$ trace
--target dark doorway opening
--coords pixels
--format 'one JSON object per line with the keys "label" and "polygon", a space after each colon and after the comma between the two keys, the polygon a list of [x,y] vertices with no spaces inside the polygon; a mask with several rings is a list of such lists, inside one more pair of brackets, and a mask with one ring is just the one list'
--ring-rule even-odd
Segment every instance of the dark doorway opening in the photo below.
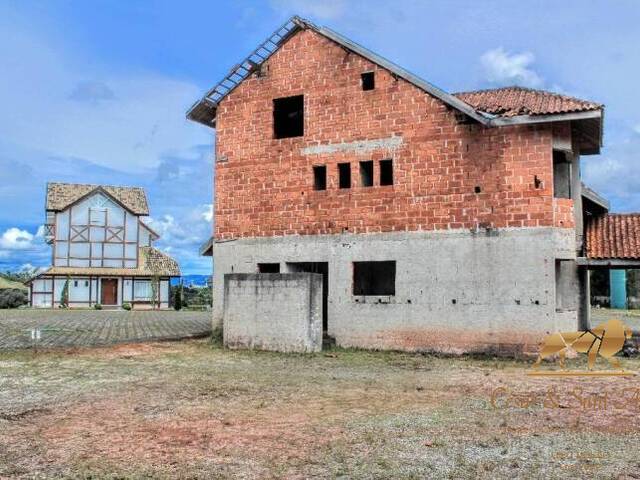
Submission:
{"label": "dark doorway opening", "polygon": [[328,267],[328,262],[292,262],[287,264],[288,270],[291,272],[296,272],[315,273],[322,274],[323,278],[322,306],[323,308],[322,316],[323,326],[323,335],[327,335],[328,325]]}

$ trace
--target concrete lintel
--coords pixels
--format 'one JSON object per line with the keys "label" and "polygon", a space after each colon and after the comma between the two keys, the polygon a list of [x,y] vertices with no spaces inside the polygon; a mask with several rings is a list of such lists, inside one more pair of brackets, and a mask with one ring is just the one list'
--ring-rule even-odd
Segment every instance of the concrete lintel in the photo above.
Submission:
{"label": "concrete lintel", "polygon": [[578,257],[576,261],[579,266],[585,266],[591,269],[605,268],[616,269],[633,269],[640,268],[640,260],[630,259],[592,259],[584,257]]}
{"label": "concrete lintel", "polygon": [[364,153],[379,149],[396,150],[403,142],[402,136],[392,136],[390,137],[377,139],[335,143],[309,146],[301,149],[302,155],[325,154],[331,154],[339,152],[347,152]]}

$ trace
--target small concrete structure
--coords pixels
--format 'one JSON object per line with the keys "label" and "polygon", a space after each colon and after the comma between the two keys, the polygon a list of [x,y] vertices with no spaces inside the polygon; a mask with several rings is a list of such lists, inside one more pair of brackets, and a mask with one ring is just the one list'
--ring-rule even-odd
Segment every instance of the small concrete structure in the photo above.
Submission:
{"label": "small concrete structure", "polygon": [[316,352],[322,350],[322,292],[323,280],[322,275],[310,273],[290,273],[286,274],[224,274],[224,299],[223,332],[224,346],[231,348],[252,348],[285,352]]}

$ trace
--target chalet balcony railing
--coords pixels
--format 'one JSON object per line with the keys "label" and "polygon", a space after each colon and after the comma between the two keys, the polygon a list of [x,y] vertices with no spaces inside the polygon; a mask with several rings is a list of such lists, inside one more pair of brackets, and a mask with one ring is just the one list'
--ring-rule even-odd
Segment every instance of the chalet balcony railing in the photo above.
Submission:
{"label": "chalet balcony railing", "polygon": [[44,227],[44,238],[46,243],[48,244],[52,244],[54,240],[55,236],[55,225],[53,224],[45,224]]}

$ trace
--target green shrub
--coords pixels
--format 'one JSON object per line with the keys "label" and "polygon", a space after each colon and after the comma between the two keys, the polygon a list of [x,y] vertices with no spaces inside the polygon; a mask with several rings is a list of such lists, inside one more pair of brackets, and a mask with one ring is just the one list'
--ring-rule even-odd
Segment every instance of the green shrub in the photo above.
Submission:
{"label": "green shrub", "polygon": [[173,306],[176,311],[178,311],[182,309],[182,286],[180,286],[174,290],[174,299]]}
{"label": "green shrub", "polygon": [[60,308],[68,308],[69,302],[69,284],[70,280],[68,276],[66,280],[67,281],[65,281],[61,295],[60,306]]}
{"label": "green shrub", "polygon": [[28,301],[26,293],[20,290],[14,289],[2,289],[0,292],[0,309],[17,308],[28,303]]}
{"label": "green shrub", "polygon": [[94,305],[94,309],[96,310],[100,310],[102,309],[102,305],[98,303]]}
{"label": "green shrub", "polygon": [[132,305],[129,303],[123,303],[122,308],[125,310],[130,311],[132,309]]}

